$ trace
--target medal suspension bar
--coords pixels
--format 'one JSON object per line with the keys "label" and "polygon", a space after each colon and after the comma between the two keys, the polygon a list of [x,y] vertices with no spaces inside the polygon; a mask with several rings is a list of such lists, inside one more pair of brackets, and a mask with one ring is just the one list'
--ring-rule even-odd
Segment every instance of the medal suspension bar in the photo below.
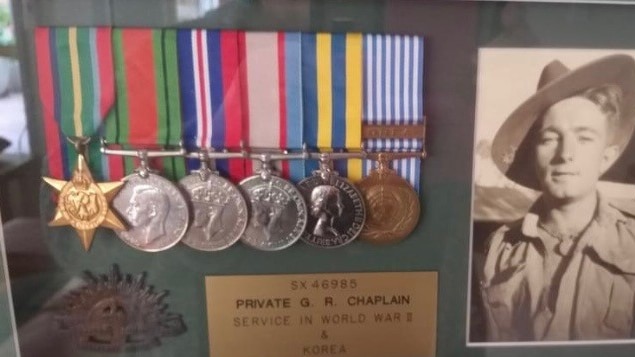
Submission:
{"label": "medal suspension bar", "polygon": [[250,159],[264,162],[286,160],[316,160],[365,159],[376,161],[383,160],[392,160],[418,157],[424,159],[427,155],[425,149],[395,152],[389,151],[369,151],[364,148],[359,149],[335,150],[322,150],[315,148],[310,148],[305,144],[302,149],[258,148],[249,148],[242,146],[236,149],[226,149],[218,150],[211,148],[201,148],[195,151],[187,151],[182,145],[175,147],[161,147],[152,149],[146,148],[132,149],[113,148],[106,140],[101,139],[101,152],[106,155],[113,155],[135,157],[141,158],[142,164],[149,158],[166,157],[183,157],[203,160],[232,159]]}

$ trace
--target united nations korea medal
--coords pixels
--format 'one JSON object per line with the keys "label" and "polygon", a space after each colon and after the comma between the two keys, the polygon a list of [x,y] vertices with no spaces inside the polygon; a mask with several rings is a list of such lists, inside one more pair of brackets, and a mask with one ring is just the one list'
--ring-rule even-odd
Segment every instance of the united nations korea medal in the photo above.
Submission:
{"label": "united nations korea medal", "polygon": [[259,175],[249,177],[240,182],[239,186],[247,199],[250,212],[249,222],[241,238],[244,243],[259,250],[270,251],[280,250],[289,247],[299,239],[306,226],[307,218],[306,205],[301,194],[293,184],[279,177],[272,175],[266,162],[263,162],[263,168]]}
{"label": "united nations korea medal", "polygon": [[119,237],[127,244],[137,249],[148,252],[155,252],[165,250],[177,244],[186,232],[189,218],[187,203],[181,191],[169,180],[148,171],[143,166],[139,171],[124,178],[125,185],[113,201],[113,206],[126,221],[129,229],[116,231]]}
{"label": "united nations korea medal", "polygon": [[377,168],[372,170],[370,174],[357,185],[363,194],[368,212],[368,217],[364,228],[360,235],[361,239],[374,243],[391,243],[399,241],[408,236],[414,229],[418,222],[420,214],[420,202],[417,193],[406,180],[401,177],[393,170],[388,167],[387,158],[380,154]]}
{"label": "united nations korea medal", "polygon": [[187,245],[195,249],[206,251],[215,251],[224,249],[232,245],[239,240],[247,225],[248,217],[247,205],[240,191],[228,180],[218,175],[207,167],[203,167],[199,170],[180,180],[179,184],[189,199],[192,216],[191,224],[182,241]]}
{"label": "united nations korea medal", "polygon": [[346,179],[341,177],[330,168],[330,163],[322,162],[320,170],[314,172],[312,177],[306,178],[299,182],[298,186],[309,206],[309,211],[307,227],[301,238],[307,243],[314,246],[325,248],[333,248],[342,246],[351,242],[360,234],[366,219],[365,207],[361,193]]}

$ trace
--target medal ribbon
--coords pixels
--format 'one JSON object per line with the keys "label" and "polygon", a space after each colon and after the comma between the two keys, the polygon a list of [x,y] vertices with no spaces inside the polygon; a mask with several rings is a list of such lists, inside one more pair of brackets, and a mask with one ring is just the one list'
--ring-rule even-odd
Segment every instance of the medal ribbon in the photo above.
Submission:
{"label": "medal ribbon", "polygon": [[[394,35],[376,35],[366,34],[363,40],[364,62],[364,100],[363,119],[364,123],[393,125],[398,124],[423,124],[423,38],[416,36]],[[366,148],[372,151],[417,151],[423,149],[423,140],[417,139],[374,139],[365,141]],[[420,158],[408,158],[392,161],[392,168],[408,181],[419,192]],[[371,161],[366,160],[363,165],[364,176],[368,175],[373,166]]]}
{"label": "medal ribbon", "polygon": [[[360,148],[362,123],[377,124],[415,124],[423,122],[423,39],[416,36],[273,32],[269,33],[193,30],[115,29],[99,28],[72,28],[37,28],[35,34],[38,74],[51,176],[69,178],[75,155],[61,135],[93,135],[115,101],[115,82],[117,87],[116,110],[109,114],[115,118],[106,122],[104,135],[110,143],[137,145],[177,145],[181,138],[181,99],[183,103],[184,140],[186,145],[207,148],[237,147],[246,132],[245,144],[254,147],[301,148],[303,140],[313,147],[324,149]],[[135,167],[134,161],[115,156],[101,157],[94,139],[87,155],[97,177],[120,178]],[[374,139],[365,141],[366,147],[372,150],[422,150],[423,140]],[[420,170],[419,158],[395,160],[393,167],[417,189]],[[335,164],[339,172],[355,181],[369,173],[372,163],[344,160]],[[177,178],[185,174],[184,162],[179,158],[164,160],[163,168],[168,176]],[[281,167],[283,175],[297,181],[303,178],[303,162],[284,162]],[[244,175],[239,159],[220,164],[220,169],[238,180]],[[308,161],[307,174],[317,167],[317,163]],[[98,165],[103,159],[107,165]]]}
{"label": "medal ribbon", "polygon": [[[129,145],[135,148],[147,146],[178,145],[182,138],[181,117],[181,104],[179,94],[179,72],[177,54],[177,30],[161,29],[113,29],[114,66],[116,75],[117,96],[116,107],[113,113],[114,118],[108,121],[106,127],[106,137],[109,142],[122,145]],[[185,175],[185,167],[183,158],[167,158],[153,161],[152,168],[161,170],[165,176],[174,180]],[[137,165],[134,159],[113,156],[111,175],[115,172],[119,176],[132,172]]]}
{"label": "medal ribbon", "polygon": [[[210,149],[238,148],[243,135],[243,119],[240,80],[238,42],[238,32],[230,30],[213,31],[209,30],[178,30],[177,37],[179,61],[179,71],[183,112],[184,144],[189,151],[199,148]],[[217,168],[223,175],[228,176],[237,181],[244,177],[244,160],[240,159],[216,160]],[[188,168],[193,169],[198,165],[198,160],[188,160]]]}
{"label": "medal ribbon", "polygon": [[[302,106],[301,37],[300,33],[282,32],[243,32],[240,36],[241,67],[243,68],[243,96],[245,107],[245,121],[247,128],[249,146],[256,148],[263,147],[302,149],[302,138],[303,116]],[[282,176],[296,182],[304,178],[304,162],[294,160],[277,163]],[[247,173],[253,173],[253,162],[247,162]]]}
{"label": "medal ribbon", "polygon": [[[40,27],[35,29],[35,44],[39,90],[48,156],[48,169],[50,177],[69,179],[76,163],[76,154],[71,144],[63,136],[93,136],[100,128],[101,123],[113,105],[115,98],[111,48],[111,30],[107,28],[84,28],[72,27],[64,28]],[[108,176],[99,151],[99,140],[93,137],[87,151],[87,160],[94,176],[99,180]]]}
{"label": "medal ribbon", "polygon": [[[358,33],[337,34],[323,33],[304,33],[302,37],[302,49],[304,92],[305,139],[310,147],[316,147],[324,150],[335,149],[361,149],[362,97],[363,82],[362,69],[362,35]],[[335,161],[335,168],[341,176],[347,177],[353,181],[361,180],[362,165],[361,160],[353,159]],[[317,161],[307,165],[307,175],[317,168]]]}

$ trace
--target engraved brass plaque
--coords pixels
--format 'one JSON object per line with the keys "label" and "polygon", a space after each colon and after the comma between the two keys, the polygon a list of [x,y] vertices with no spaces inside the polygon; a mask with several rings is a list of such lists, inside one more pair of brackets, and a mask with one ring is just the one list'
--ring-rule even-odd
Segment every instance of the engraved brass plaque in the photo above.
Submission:
{"label": "engraved brass plaque", "polygon": [[389,272],[385,273],[355,273],[240,276],[207,276],[206,283],[209,345],[211,357],[294,357],[317,356],[378,357],[423,357],[434,356],[436,351],[436,326],[438,274],[434,272]]}

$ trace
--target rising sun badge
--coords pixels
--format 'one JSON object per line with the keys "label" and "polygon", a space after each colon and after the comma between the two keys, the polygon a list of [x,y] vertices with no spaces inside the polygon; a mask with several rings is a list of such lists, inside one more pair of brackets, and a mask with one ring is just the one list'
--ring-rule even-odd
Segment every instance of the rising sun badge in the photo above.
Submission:
{"label": "rising sun badge", "polygon": [[55,320],[60,330],[70,332],[78,349],[114,353],[131,353],[159,346],[164,338],[178,336],[186,331],[186,327],[180,314],[168,312],[168,306],[164,301],[168,291],[155,291],[154,287],[145,283],[145,272],[135,276],[121,273],[115,264],[109,274],[96,275],[85,271],[84,280],[85,284],[67,293],[55,313]]}
{"label": "rising sun badge", "polygon": [[49,226],[59,226],[70,225],[76,230],[85,250],[90,250],[96,228],[102,226],[108,228],[120,230],[126,229],[124,224],[109,207],[109,203],[121,188],[124,182],[117,182],[95,183],[82,153],[79,149],[77,166],[70,181],[66,181],[43,177],[44,181],[55,189],[59,194],[57,208],[54,218],[49,222]]}

